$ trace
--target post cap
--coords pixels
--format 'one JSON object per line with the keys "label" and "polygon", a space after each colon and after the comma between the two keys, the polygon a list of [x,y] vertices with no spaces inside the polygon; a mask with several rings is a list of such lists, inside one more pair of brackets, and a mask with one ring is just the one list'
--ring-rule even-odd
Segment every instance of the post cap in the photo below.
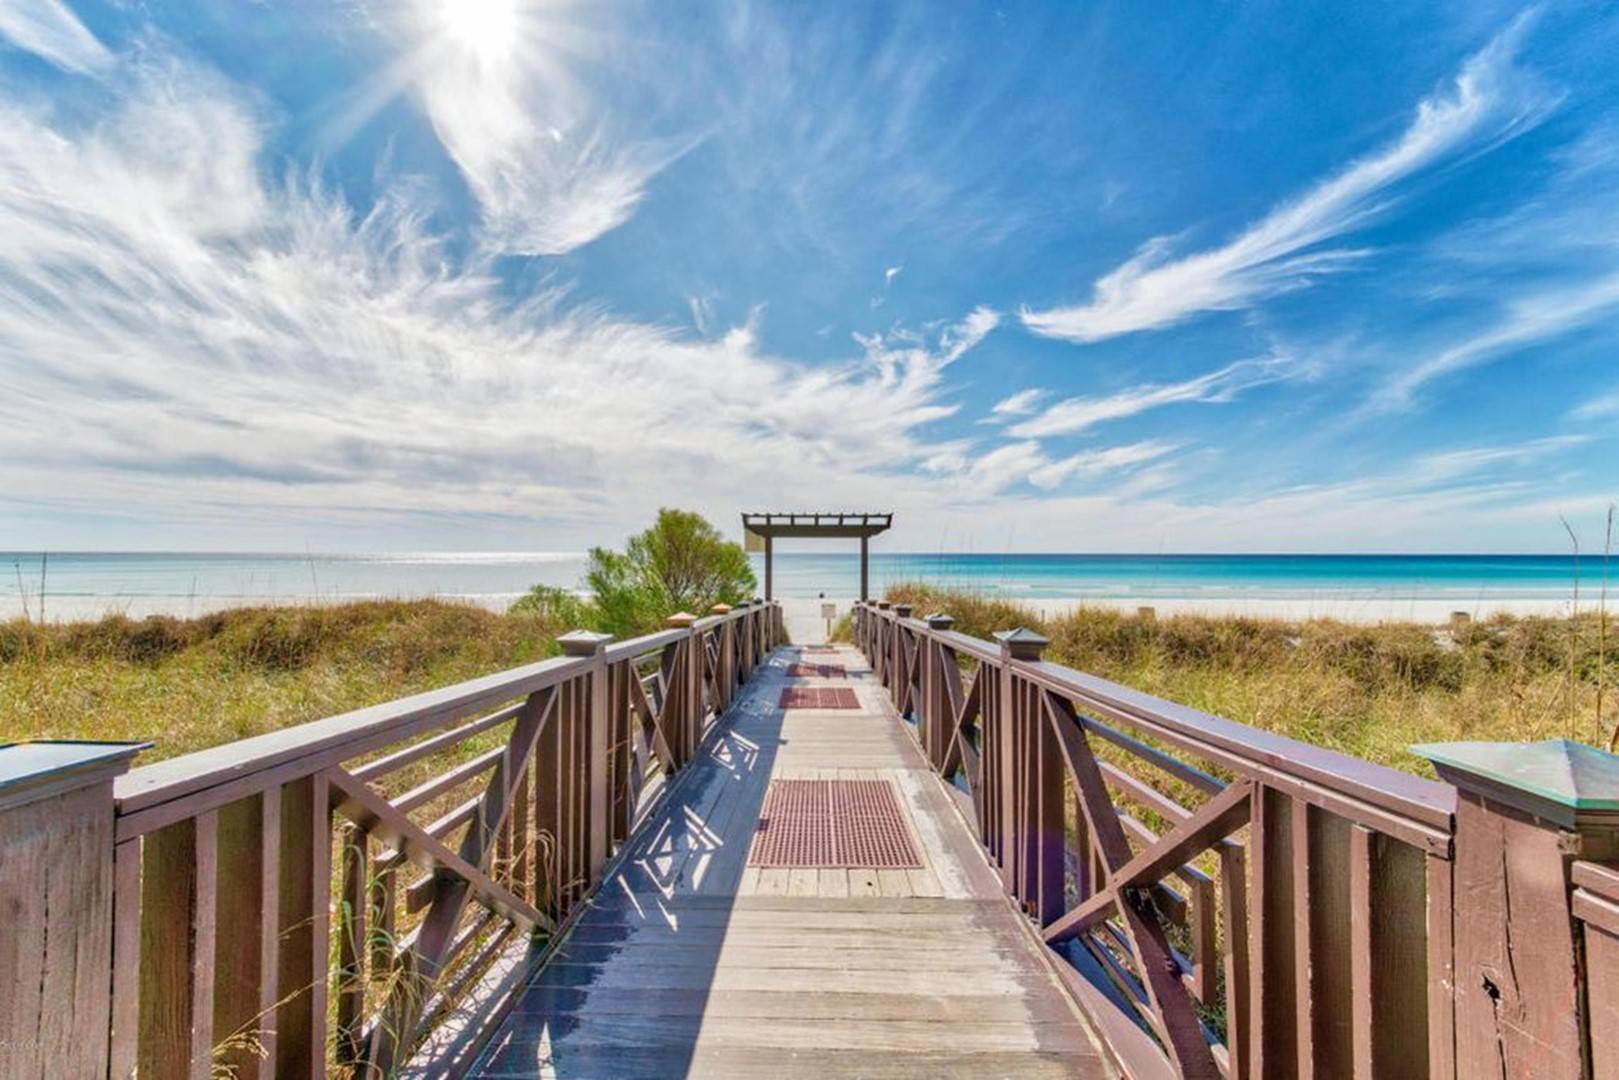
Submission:
{"label": "post cap", "polygon": [[764,603],[764,599],[760,596],[754,596],[751,601],[752,604],[762,606]]}
{"label": "post cap", "polygon": [[1582,826],[1619,827],[1619,756],[1568,739],[1552,739],[1529,743],[1493,742],[1452,742],[1411,745],[1412,752],[1431,761],[1440,776],[1460,789],[1535,815],[1569,829]]}
{"label": "post cap", "polygon": [[41,740],[19,743],[0,744],[0,809],[25,805],[70,791],[126,772],[134,755],[153,744],[145,742],[107,742],[68,740]]}
{"label": "post cap", "polygon": [[925,617],[926,624],[932,629],[947,630],[953,627],[955,620],[952,616],[942,613],[934,613]]}
{"label": "post cap", "polygon": [[665,626],[672,628],[690,628],[695,622],[697,617],[690,613],[682,611],[671,615],[666,618]]}
{"label": "post cap", "polygon": [[592,656],[602,651],[614,636],[610,634],[581,630],[576,630],[560,636],[556,640],[565,655],[572,656]]}
{"label": "post cap", "polygon": [[1003,651],[1009,653],[1013,659],[1024,660],[1038,660],[1043,650],[1049,643],[1049,639],[1034,631],[1024,627],[1019,627],[1014,629],[996,632],[993,636],[1001,644]]}
{"label": "post cap", "polygon": [[714,614],[727,614],[732,611],[732,607],[722,602],[713,605],[710,610]]}
{"label": "post cap", "polygon": [[893,605],[893,610],[902,618],[909,618],[913,610],[913,606],[906,603],[897,603]]}
{"label": "post cap", "polygon": [[885,600],[883,601],[878,601],[876,606],[881,610],[886,610],[892,607],[891,602]]}

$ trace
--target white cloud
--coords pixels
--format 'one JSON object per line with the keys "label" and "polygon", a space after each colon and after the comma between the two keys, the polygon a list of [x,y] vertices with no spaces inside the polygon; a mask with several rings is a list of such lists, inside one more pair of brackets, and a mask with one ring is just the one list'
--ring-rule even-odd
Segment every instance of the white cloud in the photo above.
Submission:
{"label": "white cloud", "polygon": [[897,265],[886,268],[884,275],[884,283],[885,287],[890,286],[904,269],[903,265]]}
{"label": "white cloud", "polygon": [[1619,309],[1619,273],[1612,273],[1578,284],[1566,284],[1508,302],[1505,314],[1489,329],[1473,334],[1398,373],[1385,382],[1370,402],[1372,409],[1388,410],[1409,407],[1420,389],[1438,378],[1511,355],[1531,345],[1567,334]]}
{"label": "white cloud", "polygon": [[1147,441],[1081,452],[1055,460],[1045,454],[1036,440],[1020,440],[974,455],[965,447],[946,448],[924,462],[924,468],[947,479],[944,492],[954,497],[978,500],[991,498],[1016,485],[1027,483],[1043,490],[1054,490],[1077,476],[1096,477],[1125,470],[1163,456],[1177,449],[1175,445],[1157,441]]}
{"label": "white cloud", "polygon": [[1076,475],[1098,475],[1123,469],[1157,459],[1178,449],[1174,444],[1153,440],[1094,450],[1083,451],[1038,467],[1030,472],[1028,481],[1036,487],[1048,490],[1054,489]]}
{"label": "white cloud", "polygon": [[1434,453],[1418,458],[1412,465],[1411,475],[1415,481],[1442,482],[1490,468],[1498,473],[1502,467],[1532,463],[1588,441],[1584,436],[1551,436],[1508,445],[1477,447]]}
{"label": "white cloud", "polygon": [[1037,334],[1078,342],[1092,342],[1127,333],[1170,326],[1203,311],[1244,308],[1264,298],[1304,286],[1314,277],[1344,269],[1368,253],[1361,249],[1316,247],[1362,226],[1390,204],[1392,187],[1423,169],[1462,154],[1495,145],[1537,124],[1556,100],[1513,64],[1514,53],[1531,17],[1527,12],[1466,62],[1447,91],[1422,101],[1404,134],[1391,145],[1356,162],[1289,202],[1281,205],[1224,246],[1172,259],[1170,237],[1149,240],[1132,258],[1097,281],[1093,299],[1087,304],[1021,313],[1024,323]]}
{"label": "white cloud", "polygon": [[111,54],[65,5],[57,0],[0,0],[0,39],[9,39],[14,45],[37,55],[61,68],[83,74],[92,74],[104,70],[112,61]]}
{"label": "white cloud", "polygon": [[982,307],[932,336],[892,335],[861,339],[861,352],[840,366],[805,367],[764,352],[751,322],[710,340],[569,305],[560,291],[512,300],[483,261],[454,258],[403,189],[363,215],[321,188],[262,176],[261,120],[227,85],[174,63],[133,75],[120,107],[88,128],[0,105],[0,411],[0,491],[9,505],[53,506],[59,513],[148,514],[284,528],[289,521],[509,517],[592,536],[636,521],[671,499],[725,519],[739,504],[776,502],[786,481],[809,502],[886,503],[894,474],[942,451],[924,428],[956,410],[944,397],[944,371],[997,326],[999,315]]}
{"label": "white cloud", "polygon": [[1574,408],[1570,414],[1571,418],[1581,420],[1597,419],[1611,417],[1619,417],[1619,389],[1591,399]]}
{"label": "white cloud", "polygon": [[1295,376],[1302,370],[1291,358],[1282,355],[1241,361],[1196,378],[1173,384],[1146,384],[1103,397],[1073,397],[1057,402],[1030,419],[1015,424],[1009,430],[1012,435],[1020,437],[1042,437],[1078,433],[1104,422],[1120,419],[1166,405],[1188,402],[1224,403],[1247,389]]}
{"label": "white cloud", "polygon": [[1032,413],[1040,400],[1047,395],[1047,391],[1041,388],[1027,388],[1000,400],[992,407],[991,412],[995,418],[1005,418]]}

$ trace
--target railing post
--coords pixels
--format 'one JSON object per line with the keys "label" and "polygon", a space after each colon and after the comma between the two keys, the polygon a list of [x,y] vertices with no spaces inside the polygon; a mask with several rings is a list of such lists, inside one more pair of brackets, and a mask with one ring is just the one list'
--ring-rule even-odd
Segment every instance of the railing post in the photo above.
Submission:
{"label": "railing post", "polygon": [[716,629],[717,643],[715,682],[716,699],[715,704],[716,716],[722,715],[729,704],[735,684],[735,673],[734,621],[728,617],[732,611],[731,606],[724,603],[717,603],[711,607],[711,613],[722,617],[722,621]]}
{"label": "railing post", "polygon": [[687,612],[679,612],[666,618],[666,627],[685,631],[685,635],[678,644],[675,685],[668,687],[669,703],[676,703],[672,717],[676,723],[667,726],[674,744],[672,750],[678,767],[683,768],[694,756],[702,721],[702,668],[701,641],[692,629],[697,617]]}
{"label": "railing post", "polygon": [[893,623],[890,644],[891,653],[890,664],[890,691],[896,705],[903,712],[910,711],[906,692],[912,676],[907,663],[903,622],[911,617],[912,605],[897,602],[892,609],[896,617]]}
{"label": "railing post", "polygon": [[0,909],[6,921],[0,932],[8,939],[6,989],[0,996],[0,1074],[7,1076],[104,1076],[108,1073],[115,899],[119,918],[139,916],[138,897],[114,896],[114,779],[145,744],[41,742],[0,747]]}
{"label": "railing post", "polygon": [[1014,661],[1038,661],[1049,640],[1023,627],[994,634],[1001,649],[1001,682],[998,754],[1001,780],[1002,878],[1004,888],[1033,913],[1036,906],[1035,884],[1041,839],[1039,835],[1039,798],[1045,771],[1037,766],[1039,746],[1035,737],[1045,731],[1037,687],[1016,675]]}
{"label": "railing post", "polygon": [[877,606],[880,613],[876,620],[874,648],[876,653],[873,663],[879,683],[892,692],[893,688],[891,684],[890,644],[892,636],[892,621],[885,616],[892,606],[890,601],[878,601]]}
{"label": "railing post", "polygon": [[754,655],[750,668],[763,661],[768,654],[766,627],[768,619],[768,609],[763,598],[755,596],[753,602],[751,633],[750,638]]}
{"label": "railing post", "polygon": [[924,742],[931,766],[937,771],[943,768],[948,749],[949,731],[954,720],[945,686],[946,673],[943,668],[946,661],[942,650],[932,636],[936,632],[949,630],[954,624],[954,619],[947,614],[935,613],[925,617],[930,633],[924,641],[922,716]]}
{"label": "railing post", "polygon": [[587,794],[587,862],[588,888],[593,889],[599,884],[609,853],[609,825],[611,731],[610,698],[605,648],[612,638],[609,634],[578,630],[560,636],[556,641],[566,656],[592,659],[586,722],[584,776]]}
{"label": "railing post", "polygon": [[[1454,853],[1454,974],[1455,1074],[1460,1077],[1495,1075],[1578,1078],[1586,1074],[1591,1005],[1585,992],[1581,940],[1572,910],[1572,868],[1578,859],[1612,860],[1619,856],[1619,757],[1567,740],[1549,740],[1537,743],[1449,743],[1418,745],[1412,751],[1431,760],[1440,776],[1458,789]],[[1430,971],[1430,994],[1443,990]]]}

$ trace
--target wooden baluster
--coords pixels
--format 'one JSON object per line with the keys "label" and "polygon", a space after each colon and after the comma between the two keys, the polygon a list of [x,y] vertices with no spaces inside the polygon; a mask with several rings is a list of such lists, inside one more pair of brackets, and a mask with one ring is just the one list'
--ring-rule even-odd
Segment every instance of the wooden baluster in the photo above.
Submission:
{"label": "wooden baluster", "polygon": [[564,786],[563,779],[563,732],[565,725],[567,686],[558,687],[558,697],[551,720],[541,731],[535,752],[535,783],[533,803],[533,825],[536,849],[533,867],[534,888],[533,899],[538,909],[557,919],[561,918],[563,867],[562,847]]}
{"label": "wooden baluster", "polygon": [[339,830],[342,866],[342,890],[338,916],[338,942],[337,1059],[340,1064],[352,1064],[358,1061],[363,1049],[361,1030],[365,1021],[369,920],[372,904],[369,877],[371,865],[369,835],[357,826],[347,825]]}
{"label": "wooden baluster", "polygon": [[145,838],[142,895],[143,926],[138,1067],[141,1076],[183,1077],[208,1080],[212,1067],[214,978],[216,937],[217,811],[208,811],[151,833]]}
{"label": "wooden baluster", "polygon": [[1257,791],[1250,830],[1249,867],[1251,977],[1249,1030],[1253,1076],[1291,1074],[1298,1062],[1295,948],[1296,944],[1293,857],[1294,833],[1291,819],[1297,808],[1289,796],[1265,786]]}
{"label": "wooden baluster", "polygon": [[1426,873],[1423,854],[1415,848],[1358,824],[1349,825],[1350,953],[1354,1077],[1402,1075],[1425,1076],[1429,1043],[1426,1022],[1428,985],[1426,950],[1414,945],[1426,936]]}
{"label": "wooden baluster", "polygon": [[216,948],[217,971],[213,1006],[215,1042],[235,1044],[217,1063],[243,1079],[274,1075],[274,1009],[277,985],[280,819],[280,786],[228,805],[219,812],[217,924],[226,929]]}
{"label": "wooden baluster", "polygon": [[530,804],[534,766],[531,761],[523,770],[518,779],[508,823],[511,833],[512,863],[504,880],[515,895],[532,902],[529,866],[533,844],[531,829],[533,814]]}
{"label": "wooden baluster", "polygon": [[1249,1043],[1251,1004],[1250,954],[1247,879],[1244,848],[1228,841],[1219,847],[1220,885],[1222,892],[1221,913],[1225,955],[1225,1000],[1228,1053],[1231,1077],[1241,1080],[1258,1075],[1253,1070]]}
{"label": "wooden baluster", "polygon": [[277,1070],[281,1075],[324,1076],[328,987],[332,842],[328,784],[324,775],[317,774],[283,785],[281,802],[280,889],[279,908],[280,936],[278,983],[282,997],[276,1012]]}

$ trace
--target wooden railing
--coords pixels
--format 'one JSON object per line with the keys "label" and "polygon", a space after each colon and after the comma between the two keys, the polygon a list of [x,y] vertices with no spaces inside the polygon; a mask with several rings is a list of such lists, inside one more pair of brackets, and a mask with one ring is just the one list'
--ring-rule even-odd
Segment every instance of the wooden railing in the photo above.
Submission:
{"label": "wooden railing", "polygon": [[241,1077],[321,1075],[331,1062],[356,1075],[387,1076],[410,1056],[433,1055],[436,1069],[452,1072],[476,1049],[500,1000],[602,876],[615,850],[691,760],[739,687],[784,634],[779,606],[756,602],[703,617],[675,616],[665,631],[621,643],[583,632],[562,637],[563,656],[405,699],[159,762],[122,775],[114,784],[110,968],[98,981],[110,990],[106,1073],[113,1077],[207,1077],[224,1068]]}
{"label": "wooden railing", "polygon": [[[1457,1058],[1457,906],[1500,904],[1494,886],[1462,896],[1454,873],[1458,789],[1218,718],[1040,659],[1045,639],[1020,629],[990,642],[956,633],[945,615],[916,620],[907,606],[884,603],[856,607],[854,637],[934,768],[949,782],[1004,886],[1058,960],[1057,968],[1126,1071],[1134,1076],[1482,1076]],[[1619,1053],[1619,869],[1601,862],[1573,865],[1575,914],[1585,922],[1585,967],[1569,948],[1558,983],[1555,944],[1531,943],[1526,932],[1536,925],[1569,927],[1569,897],[1556,891],[1556,873],[1571,874],[1569,858],[1544,863],[1550,891],[1522,919],[1516,963],[1525,969],[1550,955],[1548,984],[1525,991],[1550,1003],[1545,1028],[1572,1026],[1604,1063]],[[1468,1036],[1513,1042],[1545,1059],[1541,1027],[1498,1017],[1493,1029]],[[1487,961],[1484,975],[1469,967],[1465,1004],[1489,1009]],[[1587,1017],[1582,1029],[1575,1000],[1605,1001],[1607,1029]],[[1475,857],[1510,860],[1500,847],[1473,840]]]}

